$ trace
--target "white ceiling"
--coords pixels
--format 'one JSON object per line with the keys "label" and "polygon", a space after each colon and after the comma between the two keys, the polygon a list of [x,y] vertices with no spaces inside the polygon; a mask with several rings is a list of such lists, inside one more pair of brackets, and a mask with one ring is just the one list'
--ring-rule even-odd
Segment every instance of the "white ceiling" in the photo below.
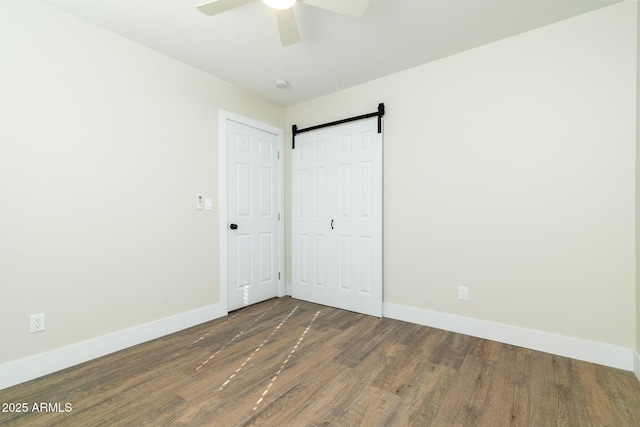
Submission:
{"label": "white ceiling", "polygon": [[[194,7],[206,0],[42,0],[70,13],[285,106],[294,104],[447,56],[615,3],[618,0],[372,0],[363,17],[357,19],[322,10],[299,2],[294,7],[301,40],[299,44],[281,47],[274,14],[262,1],[258,0],[217,16],[206,16]],[[274,87],[275,79],[287,79],[291,85],[285,90]]]}

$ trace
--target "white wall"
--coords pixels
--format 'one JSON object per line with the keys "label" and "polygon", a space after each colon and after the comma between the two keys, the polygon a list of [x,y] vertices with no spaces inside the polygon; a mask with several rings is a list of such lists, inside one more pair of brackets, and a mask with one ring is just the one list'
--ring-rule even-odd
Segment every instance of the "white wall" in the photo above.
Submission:
{"label": "white wall", "polygon": [[[380,101],[388,107],[385,119],[384,298],[385,304],[477,320],[581,340],[627,349],[629,367],[636,337],[634,225],[635,175],[636,3],[630,2],[605,8],[286,109],[288,122],[301,128],[374,110]],[[469,287],[469,302],[457,301],[458,285]]]}
{"label": "white wall", "polygon": [[[0,373],[11,370],[10,362],[202,308],[212,316],[219,301],[218,211],[196,211],[194,198],[198,192],[217,201],[218,108],[223,108],[281,128],[284,124],[284,108],[34,0],[0,1],[0,342]],[[46,331],[29,335],[29,314],[46,313]]]}

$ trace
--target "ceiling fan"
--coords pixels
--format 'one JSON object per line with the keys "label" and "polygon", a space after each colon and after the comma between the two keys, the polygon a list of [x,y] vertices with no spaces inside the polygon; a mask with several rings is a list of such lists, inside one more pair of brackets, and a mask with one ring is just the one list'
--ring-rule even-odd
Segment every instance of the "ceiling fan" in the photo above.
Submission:
{"label": "ceiling fan", "polygon": [[[368,6],[369,0],[262,0],[269,6],[274,9],[276,16],[282,46],[286,46],[298,43],[300,39],[293,9],[294,4],[298,2],[304,4],[354,17],[361,17]],[[210,16],[218,14],[246,4],[256,0],[215,0],[197,6],[197,9]]]}

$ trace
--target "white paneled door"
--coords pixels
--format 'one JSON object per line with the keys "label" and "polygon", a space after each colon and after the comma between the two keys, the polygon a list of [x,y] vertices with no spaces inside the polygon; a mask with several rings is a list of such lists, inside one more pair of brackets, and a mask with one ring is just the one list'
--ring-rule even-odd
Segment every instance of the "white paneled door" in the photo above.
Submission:
{"label": "white paneled door", "polygon": [[296,135],[293,153],[292,178],[292,297],[379,317],[382,313],[382,134],[377,133],[377,117]]}
{"label": "white paneled door", "polygon": [[278,135],[231,120],[227,120],[227,258],[228,310],[232,310],[278,296],[279,292],[279,255],[281,251],[279,233],[279,172]]}

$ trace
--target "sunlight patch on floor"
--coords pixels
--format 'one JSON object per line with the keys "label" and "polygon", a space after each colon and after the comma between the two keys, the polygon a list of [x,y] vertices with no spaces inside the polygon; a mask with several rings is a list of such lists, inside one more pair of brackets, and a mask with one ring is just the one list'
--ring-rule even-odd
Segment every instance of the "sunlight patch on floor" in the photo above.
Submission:
{"label": "sunlight patch on floor", "polygon": [[218,391],[222,391],[233,379],[244,367],[257,353],[264,345],[268,343],[275,334],[284,324],[295,312],[300,306],[295,306],[291,311],[275,328],[271,333],[251,354],[234,372],[221,386]]}
{"label": "sunlight patch on floor", "polygon": [[254,406],[253,411],[257,410],[258,407],[273,385],[286,366],[292,356],[299,347],[309,330],[312,325],[321,312],[318,310],[290,352],[278,370],[268,386],[266,388]]}
{"label": "sunlight patch on floor", "polygon": [[[219,328],[219,325],[216,325],[215,327],[211,329],[203,335],[179,351],[174,354],[174,356],[178,356],[179,355],[183,352],[187,350],[201,341],[207,337],[217,329]],[[230,316],[223,321],[227,322],[234,319],[239,313],[240,312],[238,312]]]}
{"label": "sunlight patch on floor", "polygon": [[[221,347],[200,365],[194,370],[197,371],[201,369],[205,365],[213,359],[222,351],[230,345],[241,336],[249,330],[258,322],[274,307],[279,304],[280,301],[277,301],[272,305],[252,322],[249,326],[244,329],[237,334],[230,340]],[[234,314],[234,317],[240,314],[238,313]],[[197,342],[204,338],[203,337],[196,341]],[[210,332],[205,335],[207,335],[212,332]],[[192,346],[195,342],[191,344]]]}

